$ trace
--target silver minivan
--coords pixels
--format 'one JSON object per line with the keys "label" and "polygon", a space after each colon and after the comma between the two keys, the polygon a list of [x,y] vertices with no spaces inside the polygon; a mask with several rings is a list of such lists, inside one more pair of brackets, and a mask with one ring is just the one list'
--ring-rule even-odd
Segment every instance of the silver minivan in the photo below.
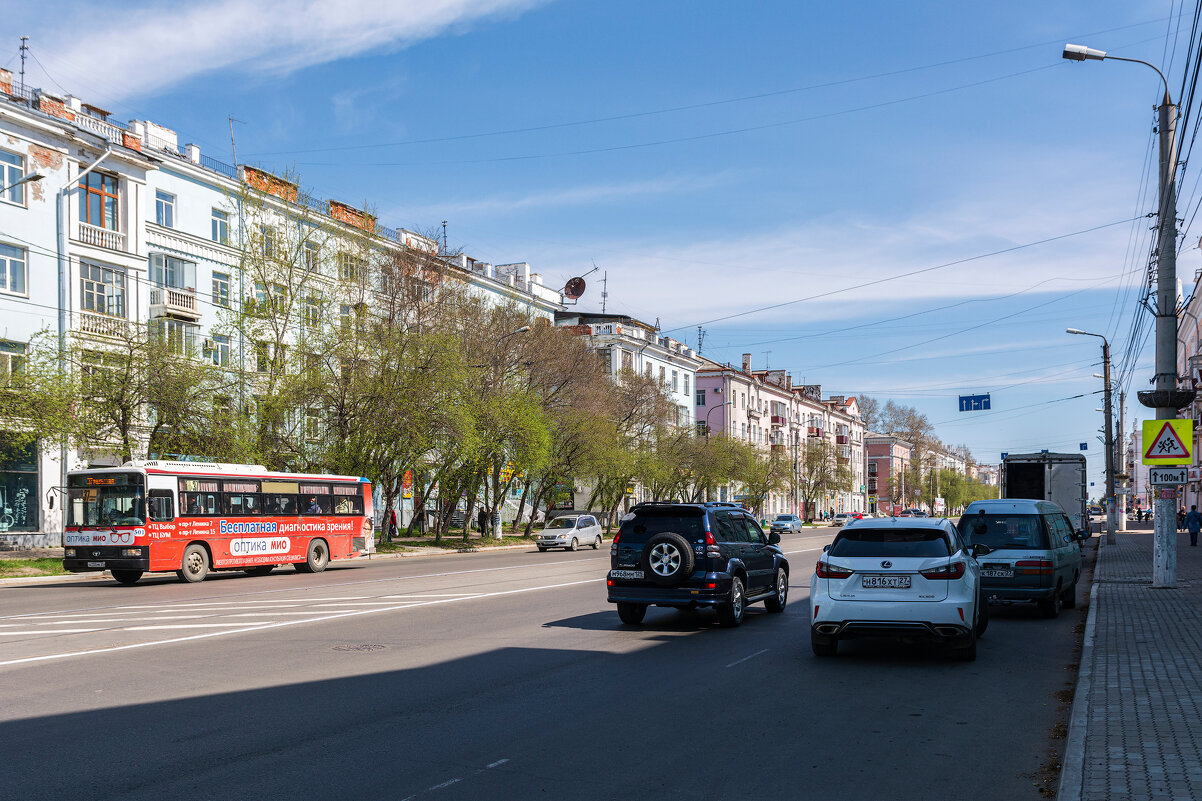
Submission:
{"label": "silver minivan", "polygon": [[562,548],[574,552],[579,547],[587,545],[597,550],[603,543],[603,531],[595,516],[586,514],[569,514],[556,517],[547,523],[536,539],[536,546],[541,553],[549,548]]}
{"label": "silver minivan", "polygon": [[980,544],[988,546],[991,552],[980,558],[982,585],[986,598],[997,601],[1034,601],[1044,617],[1056,617],[1062,607],[1074,609],[1082,562],[1080,542],[1090,537],[1088,533],[1075,531],[1065,513],[1057,504],[1041,500],[999,499],[972,502],[968,507],[956,526],[968,546]]}

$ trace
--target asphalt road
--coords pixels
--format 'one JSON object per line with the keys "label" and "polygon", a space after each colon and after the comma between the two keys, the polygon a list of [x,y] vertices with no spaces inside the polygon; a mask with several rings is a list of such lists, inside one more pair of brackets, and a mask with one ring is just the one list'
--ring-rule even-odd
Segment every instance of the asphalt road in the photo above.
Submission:
{"label": "asphalt road", "polygon": [[955,663],[935,648],[867,643],[845,644],[836,660],[818,660],[809,651],[806,602],[814,560],[833,531],[785,539],[793,568],[790,604],[784,615],[769,615],[757,604],[739,629],[719,629],[712,615],[652,608],[642,628],[624,627],[604,598],[608,552],[498,552],[353,564],[313,576],[282,569],[266,578],[221,573],[196,586],[156,577],[129,588],[105,581],[0,588],[0,797],[27,799],[377,799],[435,801],[467,799],[725,799],[764,797],[804,799],[1038,799],[1034,775],[1048,759],[1049,729],[1065,716],[1055,696],[1073,678],[1073,628],[1083,616],[1066,610],[1058,620],[1040,620],[1033,607],[996,607],[976,663]]}

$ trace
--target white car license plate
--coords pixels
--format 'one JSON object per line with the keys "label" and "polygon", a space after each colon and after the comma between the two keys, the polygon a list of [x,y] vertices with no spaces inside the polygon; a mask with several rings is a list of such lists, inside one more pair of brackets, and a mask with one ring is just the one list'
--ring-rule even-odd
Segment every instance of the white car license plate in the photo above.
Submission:
{"label": "white car license plate", "polygon": [[907,575],[864,575],[862,578],[862,588],[883,588],[906,589],[911,588],[911,578]]}
{"label": "white car license plate", "polygon": [[1014,574],[1013,569],[1006,570],[1000,569],[983,569],[981,572],[982,577],[995,578],[1013,578]]}
{"label": "white car license plate", "polygon": [[609,573],[611,578],[622,579],[631,579],[640,580],[644,578],[644,572],[640,570],[613,570]]}
{"label": "white car license plate", "polygon": [[101,568],[105,567],[105,562],[100,561],[98,562],[87,562],[87,566],[91,568]]}

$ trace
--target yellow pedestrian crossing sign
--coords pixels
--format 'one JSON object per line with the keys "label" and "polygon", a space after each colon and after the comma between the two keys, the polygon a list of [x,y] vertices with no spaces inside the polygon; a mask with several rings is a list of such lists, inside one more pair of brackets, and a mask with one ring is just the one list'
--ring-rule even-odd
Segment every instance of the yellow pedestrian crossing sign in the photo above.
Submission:
{"label": "yellow pedestrian crossing sign", "polygon": [[1188,419],[1144,420],[1142,430],[1143,464],[1172,465],[1184,465],[1193,463],[1193,419]]}

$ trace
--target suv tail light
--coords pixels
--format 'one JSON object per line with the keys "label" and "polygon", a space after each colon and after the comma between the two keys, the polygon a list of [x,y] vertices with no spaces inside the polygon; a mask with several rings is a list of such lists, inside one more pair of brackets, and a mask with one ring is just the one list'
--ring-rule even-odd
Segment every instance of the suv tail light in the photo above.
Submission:
{"label": "suv tail light", "polygon": [[965,574],[966,564],[962,561],[955,561],[937,568],[931,568],[919,571],[920,575],[928,579],[945,580],[961,579]]}
{"label": "suv tail light", "polygon": [[854,573],[854,569],[834,566],[820,559],[816,564],[815,571],[818,578],[848,578]]}
{"label": "suv tail light", "polygon": [[611,541],[611,545],[610,552],[611,558],[616,558],[618,551],[618,545],[620,538],[620,531],[615,533]]}
{"label": "suv tail light", "polygon": [[1020,560],[1015,563],[1016,572],[1020,574],[1035,575],[1049,575],[1053,574],[1053,562],[1049,560],[1041,560]]}

